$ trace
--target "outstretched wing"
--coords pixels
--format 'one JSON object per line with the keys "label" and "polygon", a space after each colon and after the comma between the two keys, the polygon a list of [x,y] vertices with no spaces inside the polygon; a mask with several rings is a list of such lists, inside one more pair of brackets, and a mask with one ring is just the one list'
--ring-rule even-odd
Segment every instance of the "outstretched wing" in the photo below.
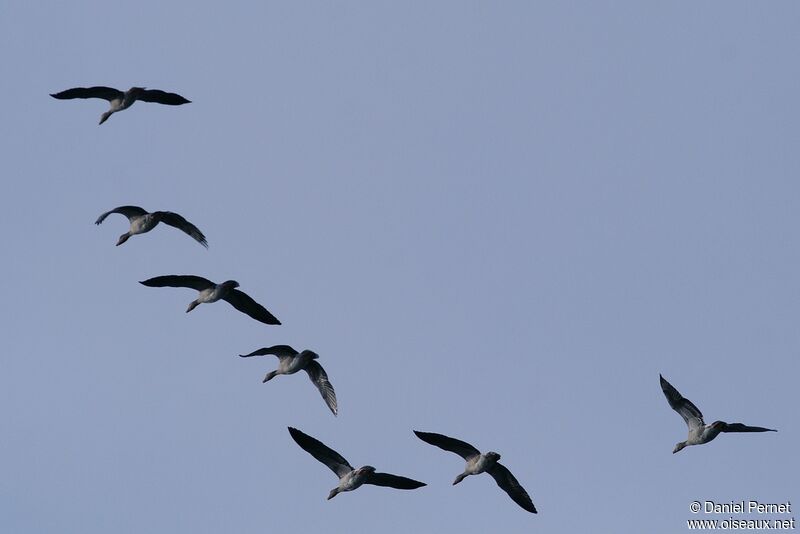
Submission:
{"label": "outstretched wing", "polygon": [[192,275],[167,275],[151,278],[140,283],[149,287],[186,287],[200,291],[216,286],[213,282],[201,277]]}
{"label": "outstretched wing", "polygon": [[538,513],[530,497],[526,491],[519,483],[510,471],[504,466],[497,461],[492,467],[487,470],[490,475],[494,478],[499,487],[505,491],[520,507],[532,513]]}
{"label": "outstretched wing", "polygon": [[338,453],[325,445],[318,440],[293,427],[288,427],[289,433],[297,444],[316,459],[327,466],[340,478],[353,470],[352,466]]}
{"label": "outstretched wing", "polygon": [[766,432],[771,431],[776,432],[777,430],[760,427],[751,426],[745,425],[741,423],[723,423],[721,431],[722,432]]}
{"label": "outstretched wing", "polygon": [[281,325],[280,321],[265,308],[243,292],[236,289],[234,289],[222,298],[235,308],[256,320],[269,325]]}
{"label": "outstretched wing", "polygon": [[280,359],[288,357],[294,357],[299,353],[289,345],[275,345],[274,346],[258,349],[248,354],[240,355],[240,357],[247,357],[267,355],[272,355],[276,356]]}
{"label": "outstretched wing", "polygon": [[690,401],[682,396],[673,386],[660,375],[660,382],[662,390],[670,405],[674,410],[680,414],[685,421],[690,431],[705,425],[702,414],[698,408]]}
{"label": "outstretched wing", "polygon": [[151,89],[142,91],[137,96],[137,100],[148,102],[152,102],[169,105],[179,105],[192,102],[176,93],[171,93],[160,90]]}
{"label": "outstretched wing", "polygon": [[444,450],[456,453],[466,460],[477,455],[480,455],[480,451],[475,448],[471,445],[465,442],[441,434],[425,432],[414,431],[418,438],[430,444],[438,447]]}
{"label": "outstretched wing", "polygon": [[366,484],[408,490],[414,489],[425,486],[426,484],[409,478],[386,473],[374,472],[363,482]]}
{"label": "outstretched wing", "polygon": [[135,217],[139,217],[147,214],[148,212],[142,208],[137,206],[121,206],[106,212],[100,215],[94,223],[98,225],[104,221],[107,216],[113,213],[117,213],[121,214],[125,216],[130,220]]}
{"label": "outstretched wing", "polygon": [[326,373],[320,364],[316,361],[312,359],[305,367],[305,371],[308,373],[309,377],[321,394],[327,405],[334,415],[337,415],[337,402],[334,389],[328,378]]}
{"label": "outstretched wing", "polygon": [[177,213],[166,211],[161,211],[153,213],[161,222],[181,230],[193,238],[206,248],[209,248],[205,237],[201,231],[194,225]]}
{"label": "outstretched wing", "polygon": [[82,87],[68,89],[58,93],[52,94],[50,96],[57,99],[73,99],[78,98],[82,99],[91,98],[100,98],[109,101],[120,98],[125,94],[121,91],[113,88],[102,86],[95,86],[86,88]]}

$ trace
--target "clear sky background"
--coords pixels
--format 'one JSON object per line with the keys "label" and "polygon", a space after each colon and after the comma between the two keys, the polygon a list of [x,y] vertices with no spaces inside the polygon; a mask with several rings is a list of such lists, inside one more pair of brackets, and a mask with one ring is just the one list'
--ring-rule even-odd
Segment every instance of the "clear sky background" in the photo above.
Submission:
{"label": "clear sky background", "polygon": [[[729,518],[690,514],[691,500],[798,502],[800,296],[800,149],[800,6],[795,2],[268,2],[241,4],[201,2],[36,2],[5,0],[0,6],[2,189],[2,370],[0,380],[0,531],[11,533],[428,532],[683,533],[688,518]],[[524,513],[485,474],[451,486],[464,461],[415,438],[412,429],[444,433],[500,453],[541,513]],[[292,442],[286,427],[294,426],[332,446],[351,462],[426,481],[428,487],[407,492],[369,486],[325,500],[337,477]],[[193,290],[144,288],[137,281],[162,274],[196,274],[218,281],[232,278],[285,323],[265,327],[220,302],[184,314]],[[710,444],[670,454],[687,429],[659,390],[659,372],[703,410],[708,423],[718,419],[779,428],[779,433],[722,435]],[[236,356],[273,343],[316,350],[338,394],[340,415],[333,417],[304,373],[260,383],[277,359]],[[90,85],[143,86],[178,92],[194,102],[181,108],[140,103],[97,126],[104,100],[56,101],[48,93]],[[162,227],[115,247],[128,222],[118,214],[95,226],[98,214],[126,203],[181,213],[207,234],[209,251],[173,228]]]}

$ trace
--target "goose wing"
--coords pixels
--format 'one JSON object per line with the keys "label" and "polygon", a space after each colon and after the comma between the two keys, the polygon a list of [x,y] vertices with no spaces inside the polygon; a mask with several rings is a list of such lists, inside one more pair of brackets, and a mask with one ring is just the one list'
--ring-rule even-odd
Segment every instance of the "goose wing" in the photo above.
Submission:
{"label": "goose wing", "polygon": [[272,355],[276,356],[280,359],[297,356],[298,352],[290,346],[286,345],[273,345],[275,346],[261,348],[245,355],[240,355],[240,357],[247,357],[267,355]]}
{"label": "goose wing", "polygon": [[776,432],[777,430],[761,427],[751,426],[745,425],[741,423],[724,423],[720,432],[765,432],[769,431]]}
{"label": "goose wing", "polygon": [[159,221],[171,226],[179,229],[196,240],[202,245],[208,249],[208,245],[206,239],[202,232],[194,225],[177,213],[166,211],[154,212]]}
{"label": "goose wing", "polygon": [[104,213],[99,216],[95,222],[95,224],[99,225],[104,221],[107,216],[113,213],[118,213],[123,215],[127,217],[130,222],[133,218],[142,216],[147,214],[148,212],[142,208],[137,206],[120,206]]}
{"label": "goose wing", "polygon": [[425,486],[426,484],[409,478],[386,473],[374,472],[363,482],[366,484],[408,490],[414,489]]}
{"label": "goose wing", "polygon": [[152,278],[139,282],[147,287],[185,287],[194,289],[200,291],[214,287],[216,284],[202,277],[191,275],[166,275]]}
{"label": "goose wing", "polygon": [[480,451],[475,448],[471,445],[465,442],[437,433],[414,431],[418,438],[430,444],[438,447],[444,450],[456,453],[466,460],[476,455],[480,455]]}
{"label": "goose wing", "polygon": [[671,384],[660,375],[660,382],[662,390],[670,405],[676,412],[680,414],[685,421],[690,431],[705,425],[701,411],[690,401],[682,396]]}
{"label": "goose wing", "polygon": [[328,447],[318,440],[293,427],[288,427],[289,433],[297,444],[316,459],[328,467],[340,478],[353,470],[353,467],[340,454]]}
{"label": "goose wing", "polygon": [[169,105],[179,105],[192,102],[191,101],[175,93],[171,93],[160,90],[151,89],[141,91],[137,96],[137,100],[157,103]]}
{"label": "goose wing", "polygon": [[538,513],[530,497],[526,491],[519,483],[510,471],[504,466],[497,461],[492,467],[487,470],[489,474],[493,477],[499,487],[505,491],[520,507],[532,513]]}
{"label": "goose wing", "polygon": [[124,92],[113,88],[102,86],[94,86],[86,88],[82,87],[73,88],[49,95],[52,97],[58,99],[73,99],[78,98],[82,99],[91,98],[100,98],[109,101],[120,98],[124,95]]}
{"label": "goose wing", "polygon": [[337,402],[334,389],[328,378],[327,374],[321,365],[317,361],[312,360],[304,367],[312,382],[317,388],[331,411],[335,415],[337,415]]}
{"label": "goose wing", "polygon": [[232,305],[236,309],[248,315],[256,320],[269,325],[281,325],[280,321],[265,308],[245,293],[236,289],[234,289],[222,298]]}

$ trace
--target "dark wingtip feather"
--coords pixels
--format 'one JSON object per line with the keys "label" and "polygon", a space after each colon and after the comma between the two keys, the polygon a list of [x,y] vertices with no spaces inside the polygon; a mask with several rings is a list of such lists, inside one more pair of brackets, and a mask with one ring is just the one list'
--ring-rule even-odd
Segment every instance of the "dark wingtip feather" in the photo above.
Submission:
{"label": "dark wingtip feather", "polygon": [[299,444],[306,436],[303,432],[293,427],[287,427],[290,434],[295,441]]}

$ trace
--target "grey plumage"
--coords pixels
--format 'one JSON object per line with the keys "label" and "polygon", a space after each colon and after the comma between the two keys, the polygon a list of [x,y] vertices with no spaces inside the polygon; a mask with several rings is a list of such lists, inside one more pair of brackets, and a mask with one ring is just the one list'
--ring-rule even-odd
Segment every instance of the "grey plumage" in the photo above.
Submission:
{"label": "grey plumage", "polygon": [[447,451],[455,453],[462,457],[467,462],[464,472],[458,475],[453,484],[457,484],[470,475],[474,475],[486,472],[490,474],[500,488],[504,490],[514,502],[527,511],[533,513],[538,513],[527,492],[508,469],[499,462],[500,454],[491,451],[484,454],[468,443],[442,434],[418,431],[414,430],[415,435],[423,441]]}
{"label": "grey plumage", "polygon": [[374,467],[366,466],[356,469],[351,466],[347,460],[338,453],[318,440],[293,427],[288,427],[290,435],[299,446],[333,471],[339,478],[339,485],[330,491],[328,499],[331,499],[341,492],[354,490],[364,484],[368,484],[407,490],[416,489],[427,484],[409,478],[385,473],[376,472]]}
{"label": "grey plumage", "polygon": [[216,284],[207,279],[193,275],[166,275],[152,278],[139,282],[143,285],[150,287],[187,287],[199,291],[198,298],[188,306],[187,313],[191,311],[199,304],[215,302],[221,299],[226,301],[238,310],[263,323],[271,325],[281,325],[280,321],[260,304],[255,301],[247,294],[236,289],[240,284],[234,280],[229,280],[220,284]]}
{"label": "grey plumage", "polygon": [[178,94],[154,89],[147,89],[143,87],[133,87],[126,91],[104,86],[94,86],[92,87],[78,87],[69,89],[49,95],[59,100],[75,99],[99,98],[109,101],[110,107],[108,111],[102,114],[99,124],[103,124],[113,113],[127,109],[138,100],[175,106],[192,102]]}
{"label": "grey plumage", "polygon": [[713,440],[722,432],[728,433],[739,432],[776,432],[776,430],[762,427],[750,426],[740,423],[727,423],[719,420],[709,425],[704,423],[703,414],[695,404],[681,395],[663,376],[659,375],[661,388],[671,408],[681,415],[688,427],[688,436],[686,440],[675,445],[673,454],[678,452],[687,446],[704,444]]}
{"label": "grey plumage", "polygon": [[138,206],[119,206],[100,215],[94,223],[99,226],[110,214],[117,213],[125,216],[129,219],[130,228],[128,232],[120,236],[116,246],[122,245],[131,236],[148,232],[157,226],[160,222],[181,230],[202,245],[207,248],[208,244],[205,236],[196,226],[177,213],[166,211],[158,211],[150,213]]}
{"label": "grey plumage", "polygon": [[318,354],[309,350],[305,350],[299,353],[289,345],[276,345],[269,347],[265,347],[244,355],[239,356],[244,358],[256,356],[271,355],[278,357],[279,363],[278,369],[267,374],[262,382],[267,382],[277,375],[286,374],[293,374],[301,370],[306,371],[312,383],[316,386],[327,405],[334,415],[338,414],[337,401],[334,389],[328,378],[327,374],[321,365],[316,361]]}

